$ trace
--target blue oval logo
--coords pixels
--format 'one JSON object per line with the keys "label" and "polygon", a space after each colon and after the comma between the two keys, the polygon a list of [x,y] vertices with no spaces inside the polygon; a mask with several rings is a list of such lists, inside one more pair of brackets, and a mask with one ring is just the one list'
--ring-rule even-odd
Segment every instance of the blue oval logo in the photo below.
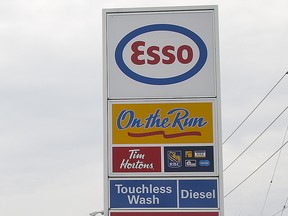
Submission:
{"label": "blue oval logo", "polygon": [[199,164],[201,167],[206,167],[210,166],[210,161],[208,160],[201,160],[200,159]]}
{"label": "blue oval logo", "polygon": [[[190,30],[180,26],[169,24],[153,24],[155,25],[150,25],[138,28],[128,34],[124,37],[122,39],[117,46],[115,52],[115,59],[118,66],[123,73],[127,76],[136,81],[147,84],[154,85],[166,85],[175,84],[186,80],[192,77],[200,71],[204,65],[207,59],[207,48],[205,44],[201,38],[196,34]],[[199,56],[198,60],[194,66],[187,71],[179,75],[168,77],[161,78],[149,77],[142,75],[138,73],[134,70],[130,69],[124,61],[123,56],[123,52],[126,45],[133,39],[138,36],[142,34],[156,31],[166,31],[179,33],[189,38],[195,43],[199,50]]]}

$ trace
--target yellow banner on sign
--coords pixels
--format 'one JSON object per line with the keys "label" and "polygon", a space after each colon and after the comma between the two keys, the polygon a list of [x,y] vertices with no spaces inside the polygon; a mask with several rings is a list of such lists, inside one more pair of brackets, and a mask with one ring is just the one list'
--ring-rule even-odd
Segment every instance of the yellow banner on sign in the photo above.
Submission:
{"label": "yellow banner on sign", "polygon": [[163,103],[151,104],[150,103],[144,104],[112,104],[112,144],[158,144],[162,143],[166,144],[173,143],[213,143],[213,111],[212,102],[193,102],[189,103]]}

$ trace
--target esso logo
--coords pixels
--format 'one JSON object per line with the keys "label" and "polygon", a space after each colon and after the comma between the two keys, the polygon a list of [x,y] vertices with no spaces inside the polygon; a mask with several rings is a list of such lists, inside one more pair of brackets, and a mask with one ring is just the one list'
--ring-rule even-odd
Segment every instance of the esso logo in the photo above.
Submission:
{"label": "esso logo", "polygon": [[[169,45],[165,46],[160,50],[160,46],[151,46],[146,49],[148,50],[145,50],[145,43],[144,41],[136,41],[132,44],[131,49],[133,53],[131,57],[131,60],[134,64],[139,65],[149,64],[152,65],[158,64],[161,62],[164,64],[172,64],[174,63],[176,59],[181,63],[183,64],[187,64],[191,62],[193,58],[193,50],[191,46],[187,45],[181,45],[180,47],[176,48],[173,46]],[[146,59],[140,59],[145,53],[145,51],[150,58]],[[162,56],[167,57],[161,59],[161,55],[159,54],[162,54]],[[144,48],[144,50],[140,49],[141,48],[139,47]],[[175,52],[176,50],[176,54],[175,56]],[[185,57],[185,53],[186,51],[186,55]]]}
{"label": "esso logo", "polygon": [[135,30],[124,36],[117,46],[115,53],[115,59],[118,66],[123,73],[132,79],[139,82],[152,85],[168,85],[178,83],[186,80],[192,77],[200,71],[205,64],[207,59],[207,49],[205,44],[199,36],[190,30],[180,26],[168,24],[155,24],[142,27]]}

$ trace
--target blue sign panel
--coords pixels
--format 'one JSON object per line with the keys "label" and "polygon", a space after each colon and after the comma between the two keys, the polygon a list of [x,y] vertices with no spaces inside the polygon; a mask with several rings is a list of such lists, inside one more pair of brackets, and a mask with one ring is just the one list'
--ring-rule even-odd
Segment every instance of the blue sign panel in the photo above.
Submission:
{"label": "blue sign panel", "polygon": [[177,180],[110,180],[110,208],[177,208]]}
{"label": "blue sign panel", "polygon": [[179,180],[179,208],[218,208],[218,199],[217,180],[215,179],[210,179],[208,180]]}
{"label": "blue sign panel", "polygon": [[177,146],[173,147],[165,147],[164,150],[164,162],[165,172],[214,172],[214,159],[213,146],[188,146],[182,147]]}

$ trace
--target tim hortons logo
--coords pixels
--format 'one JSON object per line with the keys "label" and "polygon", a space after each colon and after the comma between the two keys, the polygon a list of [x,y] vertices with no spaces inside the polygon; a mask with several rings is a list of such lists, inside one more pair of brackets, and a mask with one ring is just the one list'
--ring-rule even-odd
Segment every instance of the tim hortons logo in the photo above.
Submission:
{"label": "tim hortons logo", "polygon": [[161,151],[160,147],[143,147],[139,148],[119,147],[114,147],[113,150],[113,171],[116,172],[159,172],[161,168]]}

